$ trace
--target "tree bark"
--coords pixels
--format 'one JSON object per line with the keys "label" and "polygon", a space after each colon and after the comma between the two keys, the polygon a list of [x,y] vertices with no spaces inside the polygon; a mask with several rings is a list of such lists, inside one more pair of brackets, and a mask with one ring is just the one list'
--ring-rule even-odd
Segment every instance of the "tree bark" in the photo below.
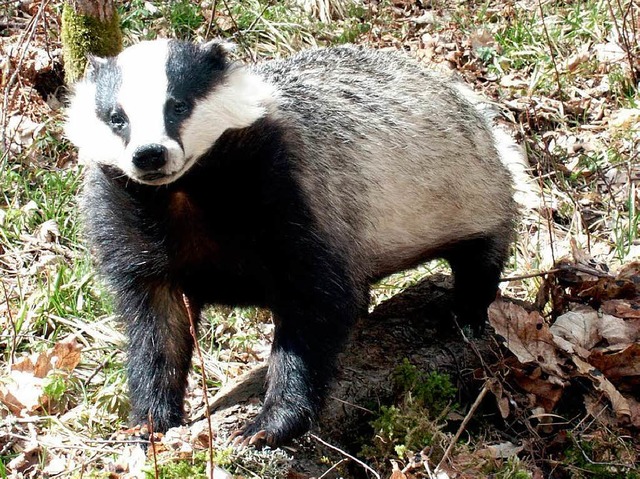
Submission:
{"label": "tree bark", "polygon": [[63,7],[61,36],[63,45],[63,55],[65,66],[65,80],[70,85],[81,77],[86,69],[87,59],[91,54],[100,57],[116,56],[122,49],[122,36],[118,14],[113,0],[68,0]]}

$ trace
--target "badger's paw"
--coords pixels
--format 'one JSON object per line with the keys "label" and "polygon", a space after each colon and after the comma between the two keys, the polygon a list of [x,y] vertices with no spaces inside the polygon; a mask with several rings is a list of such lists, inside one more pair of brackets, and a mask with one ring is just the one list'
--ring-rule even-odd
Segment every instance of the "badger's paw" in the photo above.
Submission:
{"label": "badger's paw", "polygon": [[257,417],[243,428],[233,433],[230,437],[229,442],[235,447],[244,448],[242,447],[253,446],[257,448],[261,448],[265,446],[276,447],[285,444],[307,432],[311,426],[312,422],[310,415],[302,412],[295,413],[296,408],[280,407],[265,407]]}

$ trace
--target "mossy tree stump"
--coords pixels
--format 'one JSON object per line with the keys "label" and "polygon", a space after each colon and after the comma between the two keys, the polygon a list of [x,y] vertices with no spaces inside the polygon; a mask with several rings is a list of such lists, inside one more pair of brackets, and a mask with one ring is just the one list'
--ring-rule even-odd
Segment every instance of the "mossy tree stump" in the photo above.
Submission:
{"label": "mossy tree stump", "polygon": [[69,85],[76,81],[83,75],[87,62],[87,58],[91,55],[102,57],[117,55],[122,49],[122,33],[120,27],[119,17],[113,0],[68,0],[63,7],[61,36],[63,45],[63,52],[65,67],[65,79]]}

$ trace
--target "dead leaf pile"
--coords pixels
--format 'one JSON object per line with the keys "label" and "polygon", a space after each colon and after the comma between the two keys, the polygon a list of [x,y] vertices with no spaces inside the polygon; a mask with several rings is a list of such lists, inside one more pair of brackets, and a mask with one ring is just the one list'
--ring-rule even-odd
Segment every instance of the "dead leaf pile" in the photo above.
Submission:
{"label": "dead leaf pile", "polygon": [[[640,261],[627,264],[615,275],[593,261],[589,256],[574,248],[574,260],[560,260],[557,266],[558,272],[550,276],[543,287],[551,297],[554,314],[564,310],[552,323],[537,311],[528,311],[522,306],[499,299],[490,306],[489,320],[504,345],[514,356],[507,359],[508,372],[507,379],[526,393],[532,410],[541,407],[545,413],[551,413],[575,380],[590,385],[583,400],[587,412],[609,409],[612,414],[599,416],[612,425],[640,428]],[[509,411],[501,407],[502,416],[508,415]],[[504,397],[498,397],[499,404],[505,404]]]}

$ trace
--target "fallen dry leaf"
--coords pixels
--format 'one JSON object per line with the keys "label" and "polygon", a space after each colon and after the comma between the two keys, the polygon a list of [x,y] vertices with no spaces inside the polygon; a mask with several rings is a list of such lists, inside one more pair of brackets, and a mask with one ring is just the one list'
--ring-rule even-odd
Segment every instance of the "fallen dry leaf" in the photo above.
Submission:
{"label": "fallen dry leaf", "polygon": [[502,384],[497,380],[487,380],[487,386],[496,399],[497,405],[500,412],[502,418],[505,419],[508,417],[510,412],[509,399],[505,394]]}
{"label": "fallen dry leaf", "polygon": [[391,459],[392,468],[392,472],[390,476],[389,475],[389,479],[407,479],[407,475],[400,469],[396,461],[392,460]]}
{"label": "fallen dry leaf", "polygon": [[640,109],[636,108],[631,109],[621,109],[612,114],[609,120],[609,126],[614,130],[626,130],[640,127]]}
{"label": "fallen dry leaf", "polygon": [[28,416],[40,407],[40,401],[43,397],[43,379],[35,376],[31,373],[24,373],[20,371],[12,371],[9,378],[0,386],[0,400],[9,410],[13,414],[19,416]]}
{"label": "fallen dry leaf", "polygon": [[627,280],[635,284],[636,288],[636,292],[640,295],[640,261],[634,261],[624,265],[618,272],[618,279]]}
{"label": "fallen dry leaf", "polygon": [[626,346],[640,339],[640,329],[638,328],[639,324],[637,321],[627,321],[621,318],[610,315],[604,314],[599,317],[598,330],[600,335],[608,342],[609,346]]}
{"label": "fallen dry leaf", "polygon": [[515,456],[521,452],[524,449],[523,446],[517,446],[511,442],[506,441],[502,443],[490,445],[483,449],[479,451],[479,454],[484,454],[491,458],[498,459],[507,459]]}
{"label": "fallen dry leaf", "polygon": [[610,299],[622,298],[629,297],[635,294],[635,286],[632,281],[618,278],[599,278],[595,281],[586,281],[581,284],[574,286],[575,296],[582,298],[587,298],[591,301],[595,301],[599,302]]}
{"label": "fallen dry leaf", "polygon": [[629,68],[625,61],[626,57],[625,51],[618,43],[610,41],[611,42],[596,44],[593,48],[596,53],[596,57],[603,72],[607,72],[610,65],[615,64],[619,65],[623,68]]}
{"label": "fallen dry leaf", "polygon": [[589,357],[588,362],[596,368],[612,381],[620,381],[627,385],[633,384],[640,385],[640,344],[635,343],[620,351],[612,352],[601,351],[597,350],[593,351]]}
{"label": "fallen dry leaf", "polygon": [[584,44],[577,52],[572,55],[564,62],[563,67],[566,70],[573,72],[581,65],[589,60],[591,56],[589,50],[588,45]]}
{"label": "fallen dry leaf", "polygon": [[[601,305],[601,310],[610,315],[625,319],[640,319],[640,302],[632,300],[615,299],[606,301]],[[635,327],[640,330],[640,325]]]}
{"label": "fallen dry leaf", "polygon": [[495,47],[496,43],[494,36],[488,31],[483,29],[479,29],[470,35],[469,40],[472,49],[476,51],[481,48],[491,48]]}
{"label": "fallen dry leaf", "polygon": [[47,451],[47,464],[42,471],[50,477],[54,476],[61,475],[70,469],[68,462],[66,459],[51,452],[52,451]]}
{"label": "fallen dry leaf", "polygon": [[534,363],[547,373],[565,379],[567,374],[559,367],[566,362],[558,355],[552,335],[542,316],[536,311],[529,313],[521,306],[498,299],[492,303],[489,309],[489,321],[496,333],[502,337],[504,345],[516,356],[521,363]]}
{"label": "fallen dry leaf", "polygon": [[596,393],[595,391],[591,391],[584,396],[584,404],[586,412],[593,417],[598,419],[599,423],[610,427],[618,425],[619,421],[613,412],[610,405],[601,393]]}
{"label": "fallen dry leaf", "polygon": [[73,335],[59,342],[55,345],[50,354],[50,359],[52,367],[59,370],[72,371],[79,364],[81,356],[81,350],[82,348]]}
{"label": "fallen dry leaf", "polygon": [[511,376],[519,387],[526,392],[532,395],[535,400],[533,406],[539,405],[547,412],[551,412],[561,398],[564,391],[563,385],[556,382],[552,382],[549,377],[543,374],[540,368],[536,368],[532,370],[527,369],[524,365],[519,365],[512,364],[509,369]]}
{"label": "fallen dry leaf", "polygon": [[[38,444],[33,443],[29,443],[24,450],[7,464],[7,468],[9,472],[19,473],[24,471],[28,468],[38,463],[40,458],[41,448]],[[12,476],[13,477],[21,477],[19,476]]]}
{"label": "fallen dry leaf", "polygon": [[624,424],[630,423],[633,420],[632,415],[632,406],[635,412],[635,401],[624,397],[606,377],[592,365],[574,356],[573,361],[576,366],[579,373],[591,380],[597,390],[602,392],[608,399],[615,414],[620,422]]}
{"label": "fallen dry leaf", "polygon": [[[621,318],[599,312],[588,306],[580,305],[573,310],[559,316],[550,329],[555,338],[556,344],[568,353],[575,353],[585,359],[593,348],[605,340],[609,346],[621,345],[625,346],[634,343],[640,335],[637,322],[626,321]],[[557,338],[565,340],[573,346],[573,350],[567,348],[565,344]]]}
{"label": "fallen dry leaf", "polygon": [[529,87],[529,82],[525,79],[519,74],[515,73],[511,74],[505,75],[500,79],[500,85],[507,88],[525,89]]}
{"label": "fallen dry leaf", "polygon": [[193,452],[193,445],[191,441],[191,434],[190,429],[184,426],[180,426],[169,429],[164,435],[158,445],[163,447],[164,449],[183,454],[187,454],[191,455]]}
{"label": "fallen dry leaf", "polygon": [[124,447],[120,455],[116,458],[106,458],[104,472],[114,473],[115,477],[121,477],[117,474],[127,473],[124,477],[133,479],[138,478],[142,479],[148,477],[145,472],[146,456],[142,447],[138,444],[130,445]]}
{"label": "fallen dry leaf", "polygon": [[[590,307],[586,306],[579,306],[579,307],[560,316],[556,320],[550,327],[550,331],[554,336],[558,336],[563,339],[569,342],[572,346],[576,346],[583,349],[577,354],[586,358],[590,350],[601,341],[601,337],[598,331],[599,318],[597,312]],[[573,352],[565,349],[566,352]],[[582,351],[586,351],[586,354]]]}
{"label": "fallen dry leaf", "polygon": [[[234,476],[230,473],[224,469],[218,466],[214,466],[213,477],[213,479],[234,479]],[[211,467],[209,462],[207,462],[206,473],[206,477],[211,477],[210,469]]]}
{"label": "fallen dry leaf", "polygon": [[49,401],[44,392],[44,388],[47,379],[51,374],[60,372],[68,373],[74,369],[80,361],[81,347],[72,335],[59,342],[49,350],[23,357],[16,361],[13,365],[6,380],[0,386],[0,400],[14,415],[26,416],[31,414]]}

